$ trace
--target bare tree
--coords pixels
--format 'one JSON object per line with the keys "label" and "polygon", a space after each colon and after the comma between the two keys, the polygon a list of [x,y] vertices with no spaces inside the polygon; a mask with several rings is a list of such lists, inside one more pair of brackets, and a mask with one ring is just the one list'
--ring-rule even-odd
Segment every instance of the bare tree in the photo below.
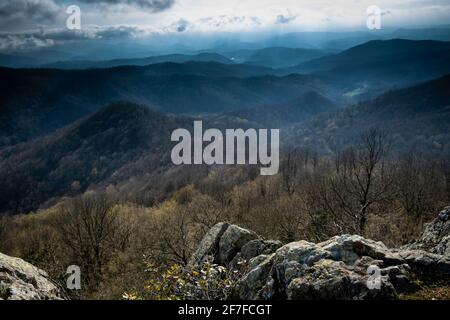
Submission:
{"label": "bare tree", "polygon": [[367,221],[367,217],[370,207],[376,203],[386,199],[392,180],[384,162],[385,157],[388,150],[388,142],[384,133],[378,129],[371,129],[363,134],[355,145],[349,149],[336,155],[335,162],[335,166],[336,174],[330,178],[330,186],[332,191],[339,206],[346,214],[355,218],[357,230],[362,234],[364,234]]}
{"label": "bare tree", "polygon": [[426,218],[426,213],[433,213],[438,210],[441,204],[439,200],[445,199],[446,187],[445,166],[420,154],[411,152],[400,157],[397,164],[395,180],[398,200],[407,214],[412,217],[415,223],[419,223]]}
{"label": "bare tree", "polygon": [[282,186],[287,193],[291,195],[295,192],[296,188],[296,182],[300,164],[298,152],[294,149],[290,149],[286,151],[286,155],[284,159],[281,164],[280,170],[282,179]]}
{"label": "bare tree", "polygon": [[180,208],[179,210],[168,212],[166,216],[158,222],[156,223],[155,232],[157,241],[153,244],[152,251],[157,252],[159,256],[172,262],[179,263],[185,265],[187,264],[196,244],[193,238],[194,234],[193,230],[193,226],[190,215],[184,208]]}
{"label": "bare tree", "polygon": [[64,242],[70,250],[73,257],[83,270],[84,278],[88,286],[96,283],[99,279],[102,273],[102,268],[112,255],[115,250],[121,250],[126,244],[130,236],[130,229],[121,223],[118,217],[118,211],[112,201],[104,194],[86,194],[70,201],[63,207],[61,216],[60,225],[62,238]]}
{"label": "bare tree", "polygon": [[423,183],[421,176],[421,169],[417,158],[413,153],[410,153],[399,160],[396,181],[398,198],[402,206],[408,215],[412,216],[417,220],[419,213],[423,212],[425,206],[427,187]]}
{"label": "bare tree", "polygon": [[336,195],[334,184],[329,182],[335,173],[330,167],[328,162],[324,162],[320,166],[316,164],[316,168],[312,176],[306,181],[306,185],[304,189],[305,199],[306,211],[310,218],[311,239],[315,241],[322,241],[333,235],[348,232],[351,227],[347,220],[348,215],[341,212],[346,209],[345,205],[342,209],[341,203]]}
{"label": "bare tree", "polygon": [[301,238],[304,239],[304,234],[302,234],[308,222],[306,218],[302,204],[303,204],[303,199],[297,196],[293,197],[284,197],[279,199],[275,205],[277,211],[276,218],[276,222],[273,227],[278,230],[279,237],[282,241],[286,242],[291,242]]}

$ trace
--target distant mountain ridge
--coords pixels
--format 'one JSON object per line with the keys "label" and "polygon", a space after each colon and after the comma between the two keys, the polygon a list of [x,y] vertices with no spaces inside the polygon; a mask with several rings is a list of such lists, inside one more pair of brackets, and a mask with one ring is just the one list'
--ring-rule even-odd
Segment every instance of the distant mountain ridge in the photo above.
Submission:
{"label": "distant mountain ridge", "polygon": [[0,146],[10,145],[22,141],[53,131],[93,112],[107,104],[118,101],[126,101],[149,105],[161,112],[183,114],[220,113],[263,104],[271,104],[290,100],[307,91],[314,90],[333,95],[333,88],[314,76],[291,75],[282,77],[266,74],[266,68],[256,66],[238,65],[227,65],[208,62],[190,62],[182,64],[168,63],[150,65],[143,67],[133,66],[104,69],[77,70],[35,69],[10,69],[0,68],[0,81],[4,84],[0,96],[0,120],[3,124],[0,128]]}
{"label": "distant mountain ridge", "polygon": [[283,69],[287,73],[313,74],[333,81],[343,90],[346,97],[351,98],[356,102],[373,98],[392,88],[396,89],[413,85],[417,83],[430,80],[450,73],[450,42],[436,41],[424,41],[396,39],[392,40],[374,40],[351,48],[340,53],[312,60],[291,68]]}
{"label": "distant mountain ridge", "polygon": [[[362,75],[368,73],[375,74],[383,72],[388,72],[387,68],[393,68],[389,74],[393,75],[397,72],[397,76],[410,76],[415,72],[430,74],[431,77],[450,72],[450,42],[422,40],[424,41],[395,39],[393,40],[374,40],[351,48],[335,55],[328,56],[306,62],[289,70],[293,72],[306,73],[321,73],[325,72],[333,74],[340,72],[346,72],[346,76],[350,77]],[[407,68],[411,64],[413,68]],[[399,71],[405,72],[400,74]]]}
{"label": "distant mountain ridge", "polygon": [[119,59],[100,61],[79,60],[59,61],[41,66],[44,68],[71,69],[80,69],[103,68],[109,68],[121,66],[144,66],[152,64],[163,63],[167,62],[180,63],[197,61],[198,62],[215,62],[225,64],[229,64],[233,63],[231,60],[217,53],[200,53],[195,55],[175,54],[156,56],[152,56],[145,58]]}
{"label": "distant mountain ridge", "polygon": [[286,102],[276,104],[259,106],[246,109],[231,113],[232,115],[252,121],[270,127],[275,128],[302,121],[308,118],[321,113],[337,109],[336,104],[330,100],[314,91],[308,91],[302,95]]}
{"label": "distant mountain ridge", "polygon": [[33,66],[38,65],[38,61],[30,57],[26,57],[8,54],[0,54],[0,66],[7,67],[12,67]]}
{"label": "distant mountain ridge", "polygon": [[292,48],[280,47],[269,47],[261,49],[252,51],[248,56],[242,58],[242,62],[247,64],[251,64],[258,65],[275,68],[285,68],[297,65],[307,61],[321,57],[326,55],[327,53],[324,51],[316,49]]}
{"label": "distant mountain ridge", "polygon": [[[87,115],[112,102],[125,101],[149,105],[162,112],[181,114],[207,114],[239,111],[258,106],[284,104],[312,90],[339,105],[371,99],[388,90],[405,87],[450,73],[450,42],[401,40],[371,41],[337,54],[308,61],[293,68],[275,69],[253,65],[195,61],[182,63],[165,62],[141,66],[124,66],[102,69],[70,70],[44,69],[14,69],[0,68],[0,80],[3,84],[0,94],[0,120],[3,124],[0,128],[0,147],[27,140],[51,132]],[[302,75],[298,72],[308,72]]]}
{"label": "distant mountain ridge", "polygon": [[392,149],[406,152],[411,151],[426,152],[450,156],[450,74],[440,78],[407,88],[388,92],[375,99],[359,103],[349,108],[321,114],[294,125],[289,129],[290,143],[299,146],[311,146],[327,153],[350,145],[356,136],[373,127],[383,130],[392,141]]}

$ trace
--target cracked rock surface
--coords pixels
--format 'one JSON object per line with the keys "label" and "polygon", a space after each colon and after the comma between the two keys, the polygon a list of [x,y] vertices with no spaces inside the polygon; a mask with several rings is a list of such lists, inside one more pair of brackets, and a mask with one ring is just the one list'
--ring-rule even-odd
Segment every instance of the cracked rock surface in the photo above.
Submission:
{"label": "cracked rock surface", "polygon": [[50,280],[46,272],[21,259],[8,256],[0,253],[0,300],[63,300],[65,296],[62,290],[54,283]]}
{"label": "cracked rock surface", "polygon": [[276,299],[398,299],[399,294],[413,292],[419,288],[418,281],[422,278],[450,281],[450,257],[449,253],[450,221],[450,206],[439,213],[436,219],[427,225],[422,237],[412,244],[399,248],[388,248],[382,243],[356,235],[339,235],[320,243],[313,243],[301,240],[283,245],[278,241],[263,239],[250,230],[226,223],[220,223],[209,230],[191,259],[190,264],[198,264],[208,256],[212,256],[215,263],[233,268],[238,258],[247,261],[246,270],[236,285],[230,298],[235,299],[269,300]]}

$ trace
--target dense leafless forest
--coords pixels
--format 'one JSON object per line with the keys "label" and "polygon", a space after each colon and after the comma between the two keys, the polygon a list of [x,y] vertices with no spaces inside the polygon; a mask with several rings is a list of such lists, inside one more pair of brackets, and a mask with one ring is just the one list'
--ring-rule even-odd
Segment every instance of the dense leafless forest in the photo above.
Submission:
{"label": "dense leafless forest", "polygon": [[251,228],[265,237],[280,240],[285,243],[299,239],[317,242],[338,234],[355,233],[396,246],[411,242],[423,229],[423,224],[433,218],[436,212],[450,202],[450,166],[447,158],[431,157],[417,153],[397,153],[391,151],[389,137],[378,129],[371,129],[359,137],[352,146],[328,156],[320,156],[312,149],[290,149],[285,151],[279,175],[268,177],[259,176],[257,168],[237,166],[198,167],[191,169],[188,176],[175,176],[157,195],[132,193],[112,187],[88,191],[78,197],[63,199],[50,208],[24,215],[2,216],[0,226],[0,251],[12,255],[19,256],[45,269],[56,279],[65,282],[65,266],[73,264],[81,266],[83,273],[83,290],[74,292],[75,298],[121,298],[126,291],[145,296],[144,284],[148,276],[148,264],[161,271],[176,265],[185,266],[205,232],[219,221],[227,221]]}

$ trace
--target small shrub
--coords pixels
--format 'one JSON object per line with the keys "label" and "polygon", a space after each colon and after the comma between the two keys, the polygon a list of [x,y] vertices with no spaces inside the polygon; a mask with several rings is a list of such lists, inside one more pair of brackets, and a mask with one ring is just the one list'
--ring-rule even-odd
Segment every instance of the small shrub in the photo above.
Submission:
{"label": "small shrub", "polygon": [[219,265],[212,263],[212,259],[207,259],[202,265],[190,268],[185,268],[178,264],[174,264],[165,268],[157,267],[147,261],[147,270],[148,277],[142,294],[132,293],[124,293],[123,298],[129,300],[145,299],[150,300],[222,300],[227,298],[239,278],[242,274],[242,270],[236,269],[229,269]]}

